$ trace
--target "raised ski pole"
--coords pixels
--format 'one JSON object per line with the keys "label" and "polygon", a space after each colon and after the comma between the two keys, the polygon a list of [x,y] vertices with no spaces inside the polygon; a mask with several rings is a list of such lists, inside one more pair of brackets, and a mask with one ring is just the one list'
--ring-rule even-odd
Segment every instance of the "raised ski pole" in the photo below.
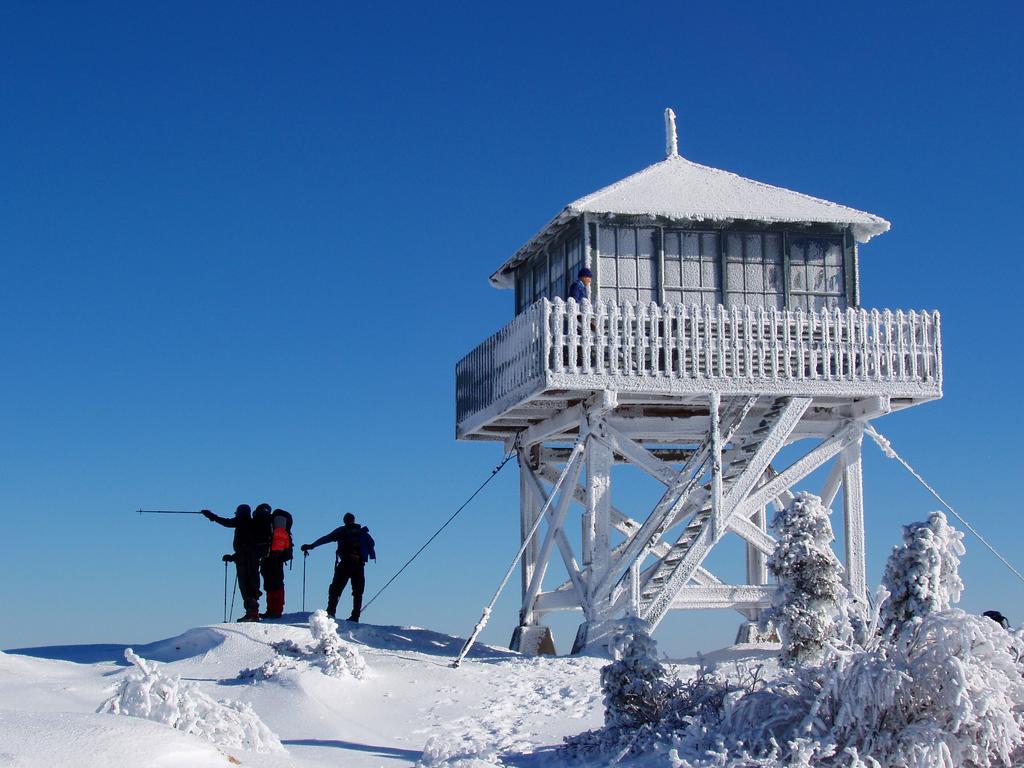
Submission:
{"label": "raised ski pole", "polygon": [[228,581],[228,563],[225,559],[224,564],[225,571],[224,574],[224,607],[223,611],[224,621],[226,623],[228,619],[227,593]]}
{"label": "raised ski pole", "polygon": [[584,444],[578,437],[563,470],[554,485],[534,524],[527,535],[523,537],[523,543],[508,569],[503,579],[489,604],[484,609],[480,619],[458,655],[450,666],[457,669],[474,644],[476,639],[487,623],[497,601],[512,575],[534,535],[565,480],[574,469],[578,471],[577,461],[584,448]]}
{"label": "raised ski pole", "polygon": [[308,552],[303,552],[303,577],[302,600],[302,611],[305,612],[306,592],[306,562],[308,558]]}
{"label": "raised ski pole", "polygon": [[146,510],[141,509],[137,510],[140,515],[145,514],[186,514],[199,515],[203,513],[200,511],[190,511],[168,510]]}

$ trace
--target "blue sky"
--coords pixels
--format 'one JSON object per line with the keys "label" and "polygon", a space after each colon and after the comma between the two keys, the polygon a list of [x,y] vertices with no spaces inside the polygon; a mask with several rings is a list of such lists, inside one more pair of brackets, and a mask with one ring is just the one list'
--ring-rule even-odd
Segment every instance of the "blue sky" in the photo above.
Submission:
{"label": "blue sky", "polygon": [[[1018,340],[1024,67],[1018,41],[1024,15],[1017,4],[774,4],[549,4],[352,7],[248,2],[211,4],[5,4],[0,10],[0,302],[1,504],[7,519],[0,573],[7,588],[0,646],[151,640],[220,618],[227,532],[199,518],[139,518],[138,507],[231,509],[265,500],[294,512],[298,540],[311,541],[352,510],[377,537],[380,560],[368,570],[371,595],[501,459],[499,446],[454,442],[454,367],[457,360],[512,316],[512,295],[487,285],[491,271],[568,202],[662,158],[662,109],[673,105],[680,118],[680,152],[692,160],[871,211],[893,221],[893,230],[862,248],[862,296],[866,306],[939,309],[943,314],[946,398],[878,422],[898,448],[1016,563],[1022,566],[1018,487],[1021,419],[1014,401],[1023,372]],[[517,548],[517,481],[511,465],[366,615],[366,620],[468,633]],[[896,465],[865,447],[869,578],[875,584],[901,525],[936,506]],[[972,540],[963,564],[966,610],[1002,609],[1016,625],[1024,586]],[[730,643],[739,617],[672,615],[657,632],[664,650],[680,654]],[[329,577],[330,552],[318,550],[309,560],[307,604],[319,606]],[[506,643],[515,622],[513,586],[483,639]],[[288,609],[299,607],[302,572],[288,573]],[[576,621],[555,622],[557,645],[567,651]],[[623,483],[623,504],[645,500],[649,491]]]}

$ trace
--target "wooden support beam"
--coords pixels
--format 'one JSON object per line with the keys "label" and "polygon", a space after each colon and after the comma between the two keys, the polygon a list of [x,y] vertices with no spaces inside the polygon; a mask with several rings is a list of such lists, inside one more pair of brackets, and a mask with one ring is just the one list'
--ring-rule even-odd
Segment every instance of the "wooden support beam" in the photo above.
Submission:
{"label": "wooden support beam", "polygon": [[677,482],[679,477],[679,472],[669,464],[656,458],[651,452],[638,443],[627,437],[606,422],[604,432],[600,439],[604,440],[614,451],[622,455],[629,461],[666,486],[671,486]]}
{"label": "wooden support beam", "polygon": [[710,427],[711,461],[712,474],[711,479],[711,523],[714,535],[717,539],[723,529],[723,517],[722,438],[720,420],[721,395],[717,392],[712,392],[709,399]]}
{"label": "wooden support beam", "polygon": [[[727,527],[747,542],[749,554],[750,548],[764,556],[770,556],[774,551],[777,541],[762,528],[749,519],[740,514],[734,514],[729,519]],[[753,583],[764,583],[762,582],[749,582]],[[748,558],[748,567],[750,562]]]}
{"label": "wooden support beam", "polygon": [[[748,584],[757,585],[766,585],[768,580],[767,563],[767,558],[771,553],[765,551],[748,540],[746,547],[746,575]],[[758,531],[770,539],[771,538],[767,533],[767,517],[765,507],[761,507],[750,516],[749,523]],[[746,519],[739,515],[734,515],[733,521]]]}
{"label": "wooden support beam", "polygon": [[[527,450],[519,449],[518,458],[520,469],[520,514],[521,544],[532,529],[539,513],[539,508],[536,502],[536,496],[530,491],[528,474],[529,468],[529,458]],[[526,596],[536,571],[539,553],[537,538],[533,537],[524,551],[521,568],[521,600],[523,605],[527,604]],[[521,613],[520,625],[531,625],[535,623],[532,612]]]}
{"label": "wooden support beam", "polygon": [[[555,529],[556,540],[560,553],[581,607],[588,612],[585,581],[563,529],[560,527]],[[532,469],[527,465],[526,470],[530,480],[528,484],[531,491],[537,496],[538,502],[543,506],[547,501],[548,497],[540,480]],[[550,526],[553,513],[549,508],[546,518]]]}
{"label": "wooden support beam", "polygon": [[583,405],[581,404],[566,409],[543,421],[521,432],[520,445],[527,448],[553,436],[570,431],[579,426],[583,420],[585,414]]}
{"label": "wooden support beam", "polygon": [[820,496],[824,506],[831,509],[834,503],[836,497],[841,487],[845,468],[842,456],[834,462],[823,486]]}
{"label": "wooden support beam", "polygon": [[[610,552],[610,520],[612,451],[605,442],[595,439],[587,441],[586,460],[587,509],[588,524],[591,531],[593,550],[589,583],[591,588],[602,580],[609,566]],[[593,607],[597,608],[596,596],[592,592],[589,596]]]}
{"label": "wooden support beam", "polygon": [[845,570],[847,586],[852,596],[863,605],[867,605],[867,589],[862,466],[861,453],[861,434],[858,439],[844,451],[843,462],[844,517],[845,529]]}
{"label": "wooden support beam", "polygon": [[675,609],[754,608],[765,608],[771,605],[772,599],[777,588],[769,585],[721,585],[717,586],[686,586],[680,589],[672,600],[671,608]]}
{"label": "wooden support beam", "polygon": [[764,507],[778,496],[842,451],[854,437],[849,428],[845,428],[816,447],[750,494],[749,498],[744,500],[739,511],[739,515],[749,517],[757,508]]}

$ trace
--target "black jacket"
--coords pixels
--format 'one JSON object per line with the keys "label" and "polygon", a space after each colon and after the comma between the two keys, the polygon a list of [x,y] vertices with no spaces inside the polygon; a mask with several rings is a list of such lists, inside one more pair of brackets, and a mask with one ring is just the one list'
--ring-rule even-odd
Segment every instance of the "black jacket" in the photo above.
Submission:
{"label": "black jacket", "polygon": [[254,519],[249,515],[241,516],[237,515],[231,518],[225,518],[213,514],[211,520],[223,526],[234,529],[233,548],[235,552],[258,552],[264,555],[269,548],[269,537],[267,531],[267,521],[262,519]]}
{"label": "black jacket", "polygon": [[337,555],[342,561],[349,562],[354,560],[358,552],[359,563],[364,563],[369,559],[376,559],[375,552],[375,543],[367,528],[356,523],[349,525],[345,525],[314,541],[309,548],[313,548],[329,542],[338,542]]}

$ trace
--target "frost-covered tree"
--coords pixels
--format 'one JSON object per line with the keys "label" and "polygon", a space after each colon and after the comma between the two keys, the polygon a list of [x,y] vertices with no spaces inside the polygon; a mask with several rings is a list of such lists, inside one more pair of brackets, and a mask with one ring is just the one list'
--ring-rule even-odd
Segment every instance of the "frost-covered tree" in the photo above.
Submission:
{"label": "frost-covered tree", "polygon": [[606,726],[627,728],[658,721],[664,712],[673,692],[672,684],[663,665],[658,661],[656,643],[649,635],[650,629],[644,622],[634,619],[627,622],[621,632],[613,639],[612,648],[615,660],[601,670],[601,680],[604,699]]}
{"label": "frost-covered tree", "polygon": [[278,737],[267,727],[253,710],[250,704],[229,700],[216,701],[198,689],[196,685],[163,673],[156,664],[140,657],[129,648],[125,652],[125,659],[133,665],[118,686],[114,694],[99,707],[98,712],[131,716],[152,720],[178,730],[204,738],[218,745],[264,753],[284,751]]}
{"label": "frost-covered tree", "polygon": [[324,674],[334,677],[351,677],[362,680],[366,674],[367,666],[359,651],[353,646],[341,640],[337,631],[337,623],[321,608],[311,615],[309,625],[314,644],[311,654],[318,658],[318,663]]}
{"label": "frost-covered tree", "polygon": [[910,618],[923,618],[933,612],[947,609],[959,600],[963,585],[958,573],[959,559],[966,551],[962,542],[963,534],[951,526],[942,512],[936,511],[929,514],[927,521],[912,523],[903,527],[903,544],[895,547],[888,560],[882,583],[891,595],[881,608],[880,625],[883,632],[890,635],[895,634]]}
{"label": "frost-covered tree", "polygon": [[847,594],[841,580],[840,565],[830,547],[834,537],[829,519],[829,511],[817,496],[809,493],[798,493],[790,505],[777,513],[773,521],[778,539],[777,546],[766,565],[778,580],[778,588],[771,608],[765,612],[762,624],[774,626],[781,636],[783,661],[788,664],[802,663],[816,659],[826,643],[837,635],[838,617]]}

